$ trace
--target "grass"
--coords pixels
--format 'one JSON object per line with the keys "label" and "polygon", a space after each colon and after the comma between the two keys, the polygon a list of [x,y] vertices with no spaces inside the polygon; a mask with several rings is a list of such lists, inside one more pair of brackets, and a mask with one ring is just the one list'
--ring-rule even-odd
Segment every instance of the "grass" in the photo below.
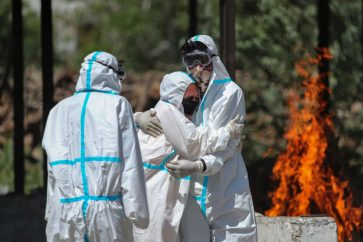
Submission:
{"label": "grass", "polygon": [[[31,154],[32,154],[34,160],[25,159],[25,185],[24,189],[26,194],[30,194],[34,190],[43,187],[43,167],[42,169],[43,161],[43,152],[40,145],[35,148],[32,152],[29,147],[25,147],[25,158]],[[0,195],[6,194],[14,191],[14,172],[13,165],[14,167],[13,144],[13,139],[9,138],[0,151]]]}

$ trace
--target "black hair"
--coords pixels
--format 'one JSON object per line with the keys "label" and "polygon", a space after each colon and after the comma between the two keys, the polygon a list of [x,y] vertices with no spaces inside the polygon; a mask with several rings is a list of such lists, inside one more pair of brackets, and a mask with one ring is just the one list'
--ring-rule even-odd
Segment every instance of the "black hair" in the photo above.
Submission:
{"label": "black hair", "polygon": [[183,55],[187,54],[196,50],[204,51],[205,52],[209,52],[208,46],[203,43],[199,41],[196,41],[188,40],[181,46],[180,51],[182,56]]}

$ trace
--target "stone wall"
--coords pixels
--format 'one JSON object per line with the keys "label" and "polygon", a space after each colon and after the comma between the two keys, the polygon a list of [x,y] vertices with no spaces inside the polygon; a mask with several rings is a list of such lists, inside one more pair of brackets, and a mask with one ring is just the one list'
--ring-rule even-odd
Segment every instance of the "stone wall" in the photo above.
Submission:
{"label": "stone wall", "polygon": [[261,215],[257,216],[258,232],[258,241],[261,242],[337,242],[337,227],[334,219],[330,217],[325,216],[303,217],[266,217]]}

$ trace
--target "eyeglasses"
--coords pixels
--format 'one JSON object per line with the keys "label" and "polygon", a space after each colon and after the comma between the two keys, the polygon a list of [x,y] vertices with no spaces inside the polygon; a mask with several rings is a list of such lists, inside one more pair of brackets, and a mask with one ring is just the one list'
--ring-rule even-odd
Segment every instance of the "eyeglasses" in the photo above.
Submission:
{"label": "eyeglasses", "polygon": [[100,61],[96,60],[93,61],[97,63],[98,63],[111,69],[120,76],[120,80],[124,80],[126,77],[126,72],[123,65],[122,64],[123,61],[118,61],[118,70],[117,70],[111,66],[104,63]]}
{"label": "eyeglasses", "polygon": [[215,55],[200,51],[195,52],[189,53],[183,56],[182,60],[183,62],[188,68],[196,66],[198,64],[204,67],[209,66],[212,61],[212,59]]}

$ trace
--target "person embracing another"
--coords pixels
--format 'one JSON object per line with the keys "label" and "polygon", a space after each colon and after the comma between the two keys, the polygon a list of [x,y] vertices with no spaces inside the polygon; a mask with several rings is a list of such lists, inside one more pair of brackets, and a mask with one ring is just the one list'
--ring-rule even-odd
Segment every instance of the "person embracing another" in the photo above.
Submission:
{"label": "person embracing another", "polygon": [[[205,169],[205,164],[197,158],[205,154],[225,150],[231,138],[239,136],[244,125],[239,123],[239,117],[234,118],[224,127],[214,130],[207,127],[197,127],[190,121],[190,117],[199,104],[200,93],[196,83],[188,74],[179,71],[167,74],[163,78],[160,87],[160,100],[153,109],[156,113],[155,119],[152,125],[157,125],[160,120],[160,128],[155,127],[144,130],[140,128],[138,135],[143,159],[150,217],[150,222],[149,227],[144,229],[134,228],[134,238],[135,242],[180,242],[179,234],[180,222],[188,199],[190,186],[190,177],[185,177],[181,178],[172,176],[167,170],[168,163],[187,158],[194,161],[195,168],[201,172]],[[146,120],[154,117],[149,116],[149,111],[134,114],[137,123],[144,120],[147,128]],[[157,129],[163,129],[163,134],[156,136]]]}
{"label": "person embracing another", "polygon": [[[249,185],[247,170],[239,148],[240,138],[230,140],[225,150],[203,155],[200,159],[207,166],[201,171],[196,168],[196,161],[185,159],[173,161],[167,164],[168,171],[177,178],[192,175],[190,194],[180,225],[180,242],[200,242],[215,241],[236,242],[234,241],[253,242],[257,241],[257,228],[252,198]],[[199,86],[202,94],[202,101],[193,116],[194,123],[199,126],[215,129],[226,126],[228,122],[238,115],[243,119],[245,118],[245,102],[242,90],[230,77],[218,54],[217,48],[212,38],[206,35],[197,35],[188,40],[181,48],[181,52],[184,63],[190,76],[194,78]]]}

